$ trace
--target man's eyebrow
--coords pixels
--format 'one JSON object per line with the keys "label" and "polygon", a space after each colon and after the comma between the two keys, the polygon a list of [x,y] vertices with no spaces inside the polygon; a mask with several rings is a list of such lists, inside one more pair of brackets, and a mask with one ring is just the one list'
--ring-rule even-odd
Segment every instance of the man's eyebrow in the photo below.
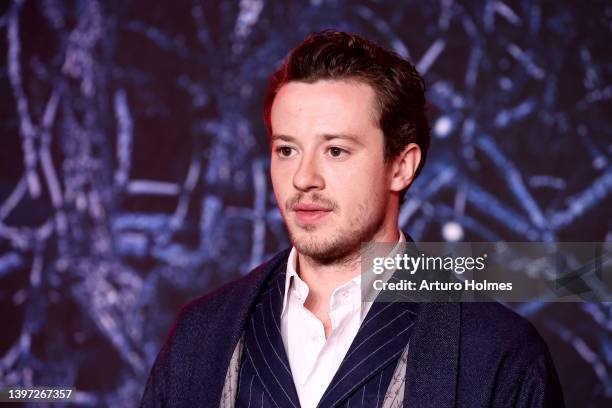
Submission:
{"label": "man's eyebrow", "polygon": [[351,141],[356,143],[361,144],[361,142],[357,136],[349,134],[325,134],[321,136],[327,141],[328,141],[336,139],[342,139]]}
{"label": "man's eyebrow", "polygon": [[[323,134],[318,137],[322,138],[326,141],[337,139],[341,139],[351,141],[358,144],[363,144],[357,136],[349,134]],[[281,141],[289,142],[293,143],[297,143],[297,139],[292,136],[281,134],[274,134],[271,138],[272,142]]]}
{"label": "man's eyebrow", "polygon": [[296,139],[294,137],[286,135],[280,134],[273,134],[271,138],[272,142],[278,141],[295,142],[296,142]]}

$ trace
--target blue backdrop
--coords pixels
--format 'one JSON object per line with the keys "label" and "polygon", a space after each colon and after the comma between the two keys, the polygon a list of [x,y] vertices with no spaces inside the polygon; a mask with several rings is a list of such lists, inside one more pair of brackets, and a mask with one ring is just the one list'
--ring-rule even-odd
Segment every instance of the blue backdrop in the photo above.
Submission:
{"label": "blue backdrop", "polygon": [[[152,363],[181,303],[246,272],[289,243],[275,203],[268,175],[268,142],[262,119],[262,100],[267,81],[286,53],[312,31],[331,27],[358,33],[392,48],[415,63],[428,85],[433,142],[427,164],[401,209],[400,225],[417,240],[612,241],[611,205],[612,179],[612,62],[610,56],[612,5],[605,1],[453,1],[423,2],[318,0],[284,2],[263,0],[155,2],[147,1],[19,0],[0,4],[0,110],[1,120],[0,175],[0,385],[73,385],[83,406],[133,406],[138,401]],[[601,406],[612,403],[612,307],[608,304],[558,304],[534,303],[511,306],[533,321],[548,342],[559,371],[569,406]]]}

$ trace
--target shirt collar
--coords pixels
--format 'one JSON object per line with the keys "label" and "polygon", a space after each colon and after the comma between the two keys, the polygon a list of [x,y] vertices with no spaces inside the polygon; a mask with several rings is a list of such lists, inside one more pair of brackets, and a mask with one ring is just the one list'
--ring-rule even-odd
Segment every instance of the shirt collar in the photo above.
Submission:
{"label": "shirt collar", "polygon": [[[297,250],[294,245],[291,250],[287,262],[287,266],[284,291],[282,311],[281,312],[281,317],[285,312],[288,299],[288,295],[292,282],[294,282],[294,286],[299,300],[304,303],[308,295],[309,291],[308,285],[300,278],[296,268],[297,266]],[[361,280],[362,274],[360,273],[349,281],[334,290],[333,294],[340,289],[349,286],[355,285],[361,290]],[[392,253],[396,252],[402,243],[406,242],[406,238],[401,230],[399,230],[399,239],[397,244],[393,249]],[[367,276],[371,276],[373,274],[367,274]],[[367,287],[371,288],[372,284]]]}

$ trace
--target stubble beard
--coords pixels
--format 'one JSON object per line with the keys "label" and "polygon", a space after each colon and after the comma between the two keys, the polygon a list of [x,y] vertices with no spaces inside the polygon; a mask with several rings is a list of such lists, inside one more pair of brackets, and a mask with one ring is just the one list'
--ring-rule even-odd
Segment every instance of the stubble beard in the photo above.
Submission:
{"label": "stubble beard", "polygon": [[303,227],[287,224],[290,240],[299,253],[308,257],[320,264],[326,265],[351,263],[360,259],[360,248],[362,243],[370,241],[383,225],[385,216],[384,206],[379,203],[372,203],[382,205],[375,213],[368,215],[365,204],[360,204],[355,215],[349,221],[346,226],[337,229],[327,237],[318,236],[317,230],[322,228],[316,225],[307,225]]}

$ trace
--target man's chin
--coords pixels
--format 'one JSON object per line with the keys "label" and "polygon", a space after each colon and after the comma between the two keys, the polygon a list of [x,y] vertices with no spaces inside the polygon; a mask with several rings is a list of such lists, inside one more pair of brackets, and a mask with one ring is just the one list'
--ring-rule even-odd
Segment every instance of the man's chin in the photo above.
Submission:
{"label": "man's chin", "polygon": [[327,241],[333,241],[334,239],[331,233],[321,226],[312,224],[307,224],[302,226],[295,226],[289,230],[289,237],[293,245],[297,247],[300,246],[318,246],[323,245]]}
{"label": "man's chin", "polygon": [[337,237],[333,237],[329,235],[309,234],[305,234],[291,235],[291,239],[292,243],[300,254],[308,257],[322,264],[328,264],[340,261],[352,255],[356,248],[350,246],[347,240]]}

